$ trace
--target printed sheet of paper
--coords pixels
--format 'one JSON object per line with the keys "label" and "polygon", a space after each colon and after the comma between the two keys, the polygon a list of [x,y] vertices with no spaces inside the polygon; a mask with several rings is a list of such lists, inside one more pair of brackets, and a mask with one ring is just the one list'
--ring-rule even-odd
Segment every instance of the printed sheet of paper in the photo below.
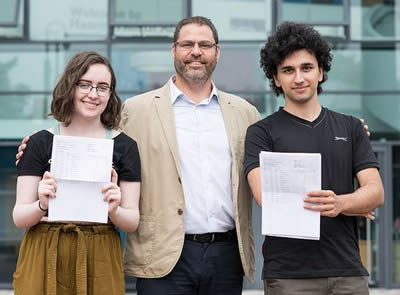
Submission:
{"label": "printed sheet of paper", "polygon": [[104,185],[110,182],[111,174],[113,147],[113,140],[70,136],[65,136],[55,135],[53,141],[51,167],[50,171],[57,181],[57,197],[54,199],[50,199],[48,221],[85,221],[92,222],[107,223],[108,215],[108,203],[103,200],[103,195],[100,190]]}
{"label": "printed sheet of paper", "polygon": [[303,207],[307,192],[321,189],[321,155],[313,153],[288,153],[260,152],[260,159],[261,178],[262,198],[262,234],[272,236],[303,239],[319,240],[320,236],[320,212],[304,209]]}

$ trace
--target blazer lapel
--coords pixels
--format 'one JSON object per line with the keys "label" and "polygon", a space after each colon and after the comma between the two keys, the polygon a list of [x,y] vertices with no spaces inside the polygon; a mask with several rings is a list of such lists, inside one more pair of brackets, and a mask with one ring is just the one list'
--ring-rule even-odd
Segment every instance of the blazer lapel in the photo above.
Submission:
{"label": "blazer lapel", "polygon": [[235,215],[239,214],[237,210],[238,210],[237,202],[238,202],[239,173],[239,167],[240,163],[238,163],[239,142],[237,120],[236,116],[238,115],[233,105],[230,100],[230,97],[218,91],[218,96],[222,114],[228,139],[231,152],[232,160],[231,178],[232,184],[232,195],[235,213]]}
{"label": "blazer lapel", "polygon": [[233,162],[234,164],[237,156],[237,145],[238,139],[236,114],[234,106],[232,105],[229,97],[218,91],[218,96],[222,114],[229,143]]}
{"label": "blazer lapel", "polygon": [[172,107],[168,82],[162,89],[160,95],[155,95],[155,103],[160,122],[165,136],[176,166],[177,171],[179,176],[181,176],[181,172],[179,160],[178,148],[177,143],[175,122],[174,115]]}

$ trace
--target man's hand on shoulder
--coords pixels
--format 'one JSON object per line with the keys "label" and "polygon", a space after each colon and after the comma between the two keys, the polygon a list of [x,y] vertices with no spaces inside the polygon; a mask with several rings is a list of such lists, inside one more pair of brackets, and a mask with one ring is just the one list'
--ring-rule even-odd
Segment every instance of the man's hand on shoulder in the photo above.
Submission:
{"label": "man's hand on shoulder", "polygon": [[16,156],[16,160],[15,165],[17,166],[19,162],[23,155],[25,148],[26,150],[27,143],[31,137],[27,136],[23,138],[20,145],[19,144],[18,150]]}
{"label": "man's hand on shoulder", "polygon": [[362,124],[364,129],[368,136],[370,136],[369,128],[367,124],[366,125],[364,119],[361,118],[360,120]]}

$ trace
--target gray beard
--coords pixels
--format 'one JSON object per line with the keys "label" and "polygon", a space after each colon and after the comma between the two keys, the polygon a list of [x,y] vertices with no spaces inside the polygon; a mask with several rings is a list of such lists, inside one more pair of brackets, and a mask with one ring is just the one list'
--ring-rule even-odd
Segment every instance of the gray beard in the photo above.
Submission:
{"label": "gray beard", "polygon": [[216,64],[209,64],[207,68],[207,65],[204,70],[200,72],[201,71],[186,70],[186,64],[183,65],[183,67],[175,61],[174,65],[175,67],[176,73],[178,74],[184,79],[191,82],[198,83],[206,82],[211,76],[216,66]]}

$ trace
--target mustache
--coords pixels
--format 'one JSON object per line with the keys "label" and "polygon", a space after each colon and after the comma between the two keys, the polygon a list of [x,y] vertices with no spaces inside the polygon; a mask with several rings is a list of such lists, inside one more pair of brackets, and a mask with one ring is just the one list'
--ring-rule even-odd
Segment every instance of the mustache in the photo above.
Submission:
{"label": "mustache", "polygon": [[183,62],[186,64],[193,62],[199,62],[203,64],[206,64],[207,63],[204,59],[200,58],[189,58],[191,59],[187,59]]}

